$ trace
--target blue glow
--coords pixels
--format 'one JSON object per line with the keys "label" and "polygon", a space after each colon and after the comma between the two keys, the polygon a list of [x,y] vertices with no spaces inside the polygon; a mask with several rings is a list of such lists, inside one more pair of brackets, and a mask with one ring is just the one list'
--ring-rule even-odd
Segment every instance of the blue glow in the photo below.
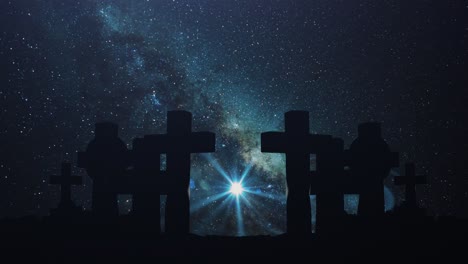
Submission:
{"label": "blue glow", "polygon": [[190,188],[192,190],[196,188],[195,181],[192,179],[190,179],[189,189]]}
{"label": "blue glow", "polygon": [[393,209],[395,205],[395,198],[393,194],[390,189],[386,186],[384,186],[384,190],[385,206],[385,211],[388,211],[393,210]]}

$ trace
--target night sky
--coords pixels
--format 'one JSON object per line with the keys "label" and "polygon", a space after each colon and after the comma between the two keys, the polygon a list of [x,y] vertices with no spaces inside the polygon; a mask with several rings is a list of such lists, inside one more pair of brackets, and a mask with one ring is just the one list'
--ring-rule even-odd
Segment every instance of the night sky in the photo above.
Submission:
{"label": "night sky", "polygon": [[[60,162],[66,160],[76,163],[76,152],[84,149],[93,136],[94,122],[111,121],[119,124],[121,137],[130,149],[132,138],[166,131],[166,114],[168,110],[188,110],[194,114],[194,131],[211,131],[217,134],[216,153],[192,155],[191,208],[192,232],[199,234],[234,235],[278,234],[285,231],[285,155],[260,153],[260,132],[284,129],[284,112],[291,110],[310,110],[311,132],[343,137],[346,147],[357,137],[357,124],[367,121],[382,121],[383,135],[393,151],[400,151],[400,162],[415,161],[417,172],[429,175],[429,185],[418,188],[420,204],[436,215],[468,213],[462,207],[467,198],[467,127],[468,112],[466,91],[468,82],[468,6],[465,1],[430,1],[260,0],[80,0],[0,0],[0,216],[47,215],[59,202],[59,187],[48,185],[48,176],[59,173]],[[89,211],[91,203],[91,181],[84,170],[73,167],[74,174],[85,176],[85,185],[73,188],[75,202]],[[386,182],[386,204],[388,209],[402,201],[403,191],[392,184],[392,177],[401,173],[396,168]],[[241,180],[245,192],[238,196],[229,193],[230,183]],[[346,208],[350,213],[356,208],[355,196],[346,197]],[[122,212],[130,210],[130,197],[120,197]]]}

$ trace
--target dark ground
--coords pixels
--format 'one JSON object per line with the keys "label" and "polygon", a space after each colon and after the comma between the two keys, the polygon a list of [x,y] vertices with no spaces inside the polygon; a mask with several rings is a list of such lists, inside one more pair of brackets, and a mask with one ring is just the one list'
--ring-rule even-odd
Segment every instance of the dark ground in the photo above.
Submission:
{"label": "dark ground", "polygon": [[61,262],[93,260],[124,260],[143,259],[153,261],[162,256],[178,257],[197,256],[215,257],[221,260],[243,259],[244,256],[260,256],[288,258],[301,258],[305,261],[321,259],[328,260],[394,260],[457,260],[467,260],[468,244],[468,221],[449,217],[441,217],[436,220],[430,217],[422,217],[404,220],[395,216],[389,215],[376,223],[353,217],[349,217],[339,233],[319,236],[313,234],[306,237],[279,236],[235,237],[202,236],[190,235],[182,237],[160,235],[141,224],[133,224],[131,217],[122,217],[114,221],[98,221],[91,217],[84,217],[70,221],[50,217],[39,219],[35,218],[3,219],[0,225],[0,258],[20,261]]}

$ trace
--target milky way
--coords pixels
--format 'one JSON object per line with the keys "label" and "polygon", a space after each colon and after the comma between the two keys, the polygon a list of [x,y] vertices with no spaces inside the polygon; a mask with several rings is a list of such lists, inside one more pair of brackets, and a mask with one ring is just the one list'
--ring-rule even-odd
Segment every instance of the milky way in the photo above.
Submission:
{"label": "milky way", "polygon": [[[61,160],[76,161],[76,151],[83,150],[93,135],[94,123],[105,120],[117,122],[121,128],[120,135],[131,149],[131,139],[148,134],[165,132],[167,111],[179,109],[192,111],[194,131],[211,131],[216,133],[216,153],[192,155],[191,210],[192,232],[202,234],[244,235],[277,234],[285,231],[285,180],[284,155],[260,153],[260,132],[283,129],[283,112],[294,109],[311,111],[311,132],[343,137],[347,145],[357,136],[357,123],[372,120],[383,122],[384,134],[391,147],[402,152],[402,160],[419,158],[422,171],[427,172],[444,142],[434,142],[421,149],[415,147],[427,138],[424,131],[451,125],[441,116],[434,116],[431,123],[421,124],[413,113],[418,111],[425,117],[434,112],[441,99],[441,89],[427,78],[442,62],[434,57],[434,66],[428,67],[427,56],[438,43],[431,35],[444,33],[444,28],[422,30],[418,27],[431,15],[423,10],[410,27],[393,23],[395,17],[404,16],[391,3],[371,4],[364,1],[361,5],[340,1],[261,1],[155,0],[70,1],[1,1],[2,105],[6,105],[1,118],[8,121],[3,129],[1,167],[5,198],[1,203],[3,215],[45,214],[58,202],[58,188],[47,184],[48,175],[56,173]],[[74,188],[74,199],[89,210],[91,181],[86,177],[84,186]],[[387,182],[386,196],[388,209],[400,199],[401,194],[391,183]],[[229,182],[242,179],[246,192],[236,198],[229,194]],[[346,198],[348,212],[356,209],[356,196]],[[129,211],[131,201],[123,196],[119,201],[123,211]],[[84,170],[74,168],[76,173],[85,176]],[[419,49],[428,43],[429,49]],[[444,181],[434,176],[435,181]]]}

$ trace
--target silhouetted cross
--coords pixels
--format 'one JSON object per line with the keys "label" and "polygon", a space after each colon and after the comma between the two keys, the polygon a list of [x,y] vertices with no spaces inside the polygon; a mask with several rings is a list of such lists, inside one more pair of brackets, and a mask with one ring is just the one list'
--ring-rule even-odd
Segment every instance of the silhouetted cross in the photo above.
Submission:
{"label": "silhouetted cross", "polygon": [[415,172],[415,164],[413,163],[407,163],[405,166],[405,174],[407,175],[403,176],[395,177],[394,180],[395,185],[405,185],[405,195],[406,203],[410,206],[412,206],[417,207],[416,196],[416,191],[415,189],[416,185],[421,184],[426,184],[426,176],[424,175],[416,175]]}
{"label": "silhouetted cross", "polygon": [[185,111],[169,111],[167,115],[167,134],[163,135],[151,135],[144,138],[148,143],[158,149],[160,153],[166,153],[166,175],[162,175],[160,180],[161,186],[161,191],[167,191],[168,194],[166,202],[166,229],[168,233],[187,234],[190,228],[189,222],[190,212],[189,191],[190,179],[191,153],[215,152],[215,134],[211,132],[192,132],[192,113]]}
{"label": "silhouetted cross", "polygon": [[80,176],[72,176],[71,173],[71,164],[66,162],[63,162],[61,166],[61,175],[52,175],[50,178],[49,184],[56,185],[60,185],[61,193],[61,199],[60,204],[64,205],[73,203],[72,202],[71,197],[71,185],[81,185],[82,183],[82,177]]}
{"label": "silhouetted cross", "polygon": [[261,151],[273,153],[286,153],[286,179],[288,188],[287,205],[287,232],[291,234],[307,234],[311,232],[311,214],[309,194],[310,184],[310,154],[318,153],[326,149],[332,138],[331,136],[321,135],[311,135],[309,132],[309,113],[305,111],[290,111],[285,114],[285,132],[266,132],[261,134]]}

